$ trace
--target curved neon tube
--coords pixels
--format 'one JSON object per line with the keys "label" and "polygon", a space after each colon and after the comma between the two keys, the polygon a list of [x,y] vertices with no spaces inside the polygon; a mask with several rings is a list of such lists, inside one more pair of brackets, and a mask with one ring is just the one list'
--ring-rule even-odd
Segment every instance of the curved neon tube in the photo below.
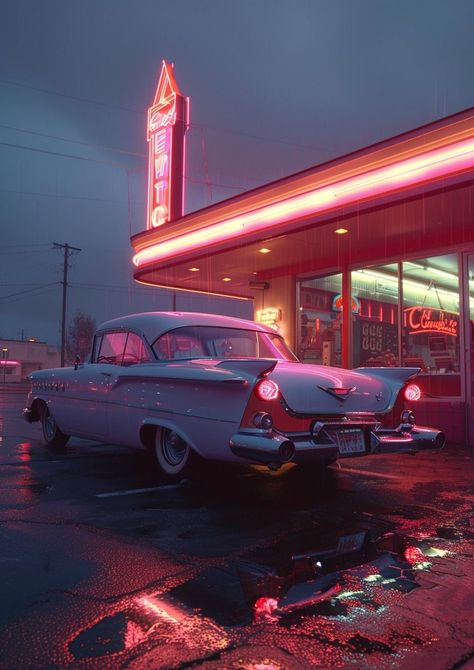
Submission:
{"label": "curved neon tube", "polygon": [[268,205],[192,232],[149,246],[134,255],[133,262],[137,267],[155,261],[162,260],[187,251],[196,250],[206,246],[269,228],[277,224],[288,222],[294,218],[321,212],[365,198],[374,197],[407,186],[412,186],[425,180],[446,176],[451,173],[474,167],[474,138],[456,143],[444,148],[431,151],[419,156],[401,161],[393,165],[377,169],[363,175],[346,179],[282,201],[274,204]]}

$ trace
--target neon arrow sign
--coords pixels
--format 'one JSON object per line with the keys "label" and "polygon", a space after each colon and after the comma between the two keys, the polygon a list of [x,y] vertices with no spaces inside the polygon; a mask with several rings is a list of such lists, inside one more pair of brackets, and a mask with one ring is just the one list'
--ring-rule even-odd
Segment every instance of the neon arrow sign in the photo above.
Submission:
{"label": "neon arrow sign", "polygon": [[188,125],[189,100],[181,95],[176,83],[171,65],[164,60],[153,105],[148,109],[147,138],[149,145],[148,207],[147,220],[147,229],[156,228],[183,215],[183,202],[184,190],[183,186],[184,164],[184,135]]}

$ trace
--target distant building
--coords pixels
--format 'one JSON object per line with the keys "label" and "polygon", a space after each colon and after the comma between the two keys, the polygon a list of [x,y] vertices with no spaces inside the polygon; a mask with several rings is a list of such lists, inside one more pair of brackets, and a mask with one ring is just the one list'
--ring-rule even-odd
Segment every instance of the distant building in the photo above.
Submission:
{"label": "distant building", "polygon": [[4,383],[19,382],[26,379],[30,373],[36,370],[47,368],[60,367],[60,352],[58,347],[47,343],[30,340],[25,341],[19,340],[4,340],[0,339],[0,384]]}

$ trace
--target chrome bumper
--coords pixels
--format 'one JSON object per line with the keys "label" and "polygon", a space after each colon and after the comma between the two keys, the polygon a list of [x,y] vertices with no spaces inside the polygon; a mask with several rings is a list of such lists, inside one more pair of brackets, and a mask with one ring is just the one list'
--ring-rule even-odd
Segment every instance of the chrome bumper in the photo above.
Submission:
{"label": "chrome bumper", "polygon": [[[417,426],[413,424],[401,424],[395,429],[384,429],[377,423],[372,424],[356,422],[345,422],[337,424],[332,423],[319,425],[317,433],[312,436],[282,435],[274,431],[240,432],[233,435],[229,444],[233,454],[250,462],[264,464],[271,466],[279,466],[287,462],[303,463],[333,461],[341,457],[355,457],[383,453],[413,453],[425,449],[441,449],[445,443],[445,434],[433,428]],[[334,435],[337,431],[358,428],[363,431],[365,450],[349,453],[341,453]]]}

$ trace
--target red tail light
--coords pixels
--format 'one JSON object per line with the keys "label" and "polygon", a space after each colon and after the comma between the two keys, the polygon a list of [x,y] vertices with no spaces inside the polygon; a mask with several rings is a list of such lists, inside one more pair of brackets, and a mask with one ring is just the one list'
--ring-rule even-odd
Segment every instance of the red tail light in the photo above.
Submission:
{"label": "red tail light", "polygon": [[406,400],[411,401],[418,401],[421,397],[421,391],[419,387],[415,384],[409,384],[405,387],[404,391],[404,395]]}
{"label": "red tail light", "polygon": [[279,394],[279,388],[277,384],[273,381],[269,379],[263,379],[255,386],[255,392],[258,398],[262,400],[274,400],[278,398]]}

